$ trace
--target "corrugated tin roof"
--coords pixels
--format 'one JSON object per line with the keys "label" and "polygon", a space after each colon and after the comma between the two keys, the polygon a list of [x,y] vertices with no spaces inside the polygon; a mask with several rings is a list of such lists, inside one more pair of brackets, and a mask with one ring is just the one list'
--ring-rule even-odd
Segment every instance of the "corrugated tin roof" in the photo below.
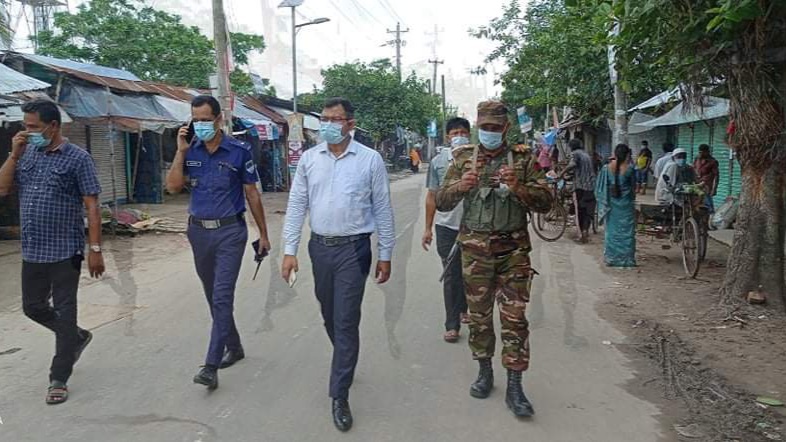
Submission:
{"label": "corrugated tin roof", "polygon": [[4,65],[0,64],[0,94],[7,94],[19,92],[24,92],[28,91],[45,89],[51,86],[50,84],[25,75],[10,68]]}
{"label": "corrugated tin roof", "polygon": [[29,60],[37,63],[84,73],[117,80],[142,81],[137,76],[125,70],[85,63],[33,54],[19,54]]}
{"label": "corrugated tin roof", "polygon": [[245,105],[251,109],[264,115],[270,119],[275,123],[284,125],[287,124],[286,120],[278,113],[266,105],[261,101],[256,98],[252,97],[244,97],[240,99]]}

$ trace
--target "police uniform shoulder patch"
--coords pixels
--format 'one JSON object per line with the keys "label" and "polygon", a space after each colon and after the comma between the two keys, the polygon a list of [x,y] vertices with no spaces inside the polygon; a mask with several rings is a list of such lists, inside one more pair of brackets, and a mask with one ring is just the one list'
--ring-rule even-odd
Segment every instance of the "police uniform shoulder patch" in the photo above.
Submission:
{"label": "police uniform shoulder patch", "polygon": [[247,172],[251,174],[255,173],[255,165],[253,160],[250,160],[245,163],[245,168]]}

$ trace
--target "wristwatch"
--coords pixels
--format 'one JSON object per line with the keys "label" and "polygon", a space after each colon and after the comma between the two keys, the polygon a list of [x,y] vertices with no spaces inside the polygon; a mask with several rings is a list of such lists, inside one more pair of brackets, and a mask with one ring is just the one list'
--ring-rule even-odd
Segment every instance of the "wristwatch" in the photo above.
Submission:
{"label": "wristwatch", "polygon": [[101,253],[102,251],[101,245],[97,244],[91,244],[90,247],[90,251],[96,253]]}

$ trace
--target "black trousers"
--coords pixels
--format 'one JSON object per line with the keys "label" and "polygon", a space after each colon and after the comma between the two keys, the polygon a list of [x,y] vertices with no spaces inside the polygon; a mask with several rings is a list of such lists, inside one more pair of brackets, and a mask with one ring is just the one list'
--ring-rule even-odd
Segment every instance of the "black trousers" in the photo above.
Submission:
{"label": "black trousers", "polygon": [[75,357],[81,339],[77,322],[77,294],[83,256],[79,255],[71,259],[55,263],[46,264],[23,262],[22,269],[22,286],[23,310],[26,316],[55,333],[56,339],[56,350],[50,370],[50,380],[67,382],[72,373]]}
{"label": "black trousers", "polygon": [[445,271],[445,276],[443,282],[443,292],[446,315],[445,326],[445,330],[460,330],[461,325],[460,318],[461,313],[466,313],[468,308],[466,298],[462,273],[462,264],[460,248],[454,259],[447,268],[445,268],[449,254],[456,241],[459,232],[444,226],[436,225],[437,252],[442,260],[443,268]]}
{"label": "black trousers", "polygon": [[578,223],[581,231],[586,232],[590,229],[595,210],[596,202],[594,192],[580,189],[576,189],[575,192],[576,200],[578,207]]}
{"label": "black trousers", "polygon": [[320,305],[325,328],[333,347],[329,393],[333,399],[348,399],[350,387],[353,381],[359,354],[359,328],[361,317],[361,309],[366,283],[370,270],[372,255],[369,237],[354,242],[332,247],[326,246],[312,239],[308,246],[315,283],[315,292]]}

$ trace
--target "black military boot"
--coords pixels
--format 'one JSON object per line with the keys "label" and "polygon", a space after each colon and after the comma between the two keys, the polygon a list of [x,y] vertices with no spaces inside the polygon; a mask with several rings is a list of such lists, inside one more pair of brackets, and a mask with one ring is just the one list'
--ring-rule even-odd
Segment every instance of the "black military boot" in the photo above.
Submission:
{"label": "black military boot", "polygon": [[473,397],[483,399],[489,396],[493,387],[493,374],[492,361],[489,357],[485,359],[479,359],[479,372],[477,380],[470,386],[470,395]]}
{"label": "black military boot", "polygon": [[532,417],[535,413],[533,407],[525,395],[522,388],[522,372],[520,371],[508,370],[508,380],[506,398],[506,403],[509,409],[518,417]]}

